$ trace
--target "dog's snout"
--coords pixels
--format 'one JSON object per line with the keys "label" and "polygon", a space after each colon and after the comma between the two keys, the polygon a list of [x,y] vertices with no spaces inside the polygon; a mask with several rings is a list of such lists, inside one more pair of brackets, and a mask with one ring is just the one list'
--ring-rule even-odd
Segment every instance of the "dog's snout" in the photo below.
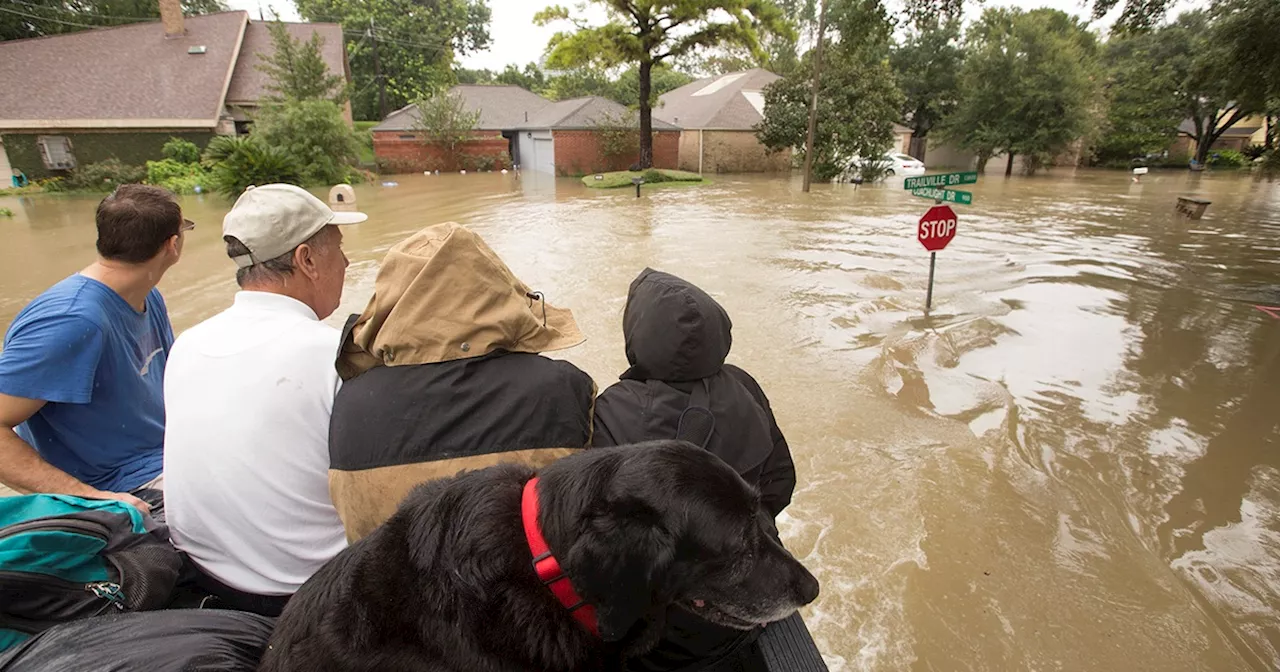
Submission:
{"label": "dog's snout", "polygon": [[798,606],[803,606],[812,602],[818,597],[820,588],[818,580],[805,568],[801,565],[793,583],[793,588],[797,601]]}

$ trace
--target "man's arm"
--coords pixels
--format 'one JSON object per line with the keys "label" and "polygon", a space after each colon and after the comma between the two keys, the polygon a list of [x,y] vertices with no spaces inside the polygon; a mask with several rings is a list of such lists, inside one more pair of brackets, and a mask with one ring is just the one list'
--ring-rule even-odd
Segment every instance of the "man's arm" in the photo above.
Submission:
{"label": "man's arm", "polygon": [[145,513],[151,512],[149,505],[130,494],[101,491],[86,484],[48,463],[16,433],[15,428],[30,418],[45,405],[45,401],[12,396],[0,393],[0,482],[21,492],[66,494],[85,498],[112,499],[133,505]]}

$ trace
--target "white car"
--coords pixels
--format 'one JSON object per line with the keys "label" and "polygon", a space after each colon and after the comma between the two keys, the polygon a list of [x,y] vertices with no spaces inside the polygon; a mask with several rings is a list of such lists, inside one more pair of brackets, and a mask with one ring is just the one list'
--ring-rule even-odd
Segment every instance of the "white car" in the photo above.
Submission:
{"label": "white car", "polygon": [[[908,155],[898,152],[888,151],[875,161],[885,166],[883,177],[901,176],[906,177],[923,175],[926,171],[925,165],[920,161]],[[861,166],[865,161],[859,157],[855,156],[849,162],[845,170],[838,179],[843,182],[852,182],[859,181],[862,173]]]}

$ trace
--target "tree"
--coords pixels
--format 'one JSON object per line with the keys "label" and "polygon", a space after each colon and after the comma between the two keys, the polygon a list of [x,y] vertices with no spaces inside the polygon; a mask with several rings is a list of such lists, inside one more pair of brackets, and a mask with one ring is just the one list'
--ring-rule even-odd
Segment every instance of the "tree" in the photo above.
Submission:
{"label": "tree", "polygon": [[443,148],[453,162],[457,162],[460,156],[462,144],[469,140],[479,120],[480,112],[467,110],[465,102],[460,96],[450,93],[442,93],[431,97],[422,99],[415,105],[420,113],[414,127],[423,135],[424,142]]}
{"label": "tree", "polygon": [[543,92],[548,86],[548,77],[536,64],[531,62],[526,65],[523,70],[512,64],[507,65],[503,72],[497,75],[495,79],[496,83],[518,86],[532,92],[539,93]]}
{"label": "tree", "polygon": [[[20,3],[6,3],[0,10],[0,41],[46,36],[79,31],[94,27],[123,25],[136,22],[157,20],[160,16],[157,0],[24,0]],[[224,0],[185,0],[180,4],[187,15],[198,15],[226,11]]]}
{"label": "tree", "polygon": [[1233,63],[1231,86],[1237,93],[1237,99],[1263,101],[1267,119],[1266,146],[1274,149],[1277,139],[1276,119],[1280,117],[1280,38],[1280,3],[1270,0],[1216,0],[1213,6],[1215,21],[1214,40],[1223,46],[1228,61]]}
{"label": "tree", "polygon": [[489,32],[490,10],[483,0],[365,0],[361,2],[342,0],[295,0],[301,16],[310,21],[341,22],[346,39],[354,93],[352,97],[353,113],[357,119],[382,119],[393,110],[421,97],[446,88],[454,82],[453,64],[455,57],[487,48],[490,42]]}
{"label": "tree", "polygon": [[475,69],[457,68],[454,70],[455,78],[458,84],[492,84],[495,80],[495,73],[487,69]]}
{"label": "tree", "polygon": [[[568,68],[594,65],[605,69],[627,64],[637,65],[640,132],[639,166],[650,168],[653,162],[652,107],[652,74],[656,66],[690,55],[700,50],[724,44],[738,44],[760,54],[760,34],[772,32],[784,33],[790,30],[777,6],[769,0],[590,0],[605,7],[610,21],[604,25],[592,27],[575,20],[575,33],[561,32],[554,35],[548,46],[547,65],[554,68]],[[534,20],[541,25],[571,18],[569,11],[558,5],[538,13]]]}
{"label": "tree", "polygon": [[912,130],[911,154],[921,160],[925,159],[928,133],[955,110],[959,96],[959,75],[964,55],[960,45],[961,33],[959,19],[935,20],[925,22],[914,31],[908,34],[903,44],[892,51],[890,61],[898,87],[905,96],[902,111],[902,118]]}
{"label": "tree", "polygon": [[309,40],[305,42],[291,36],[285,24],[277,21],[268,24],[273,46],[272,53],[259,54],[261,61],[256,67],[272,79],[266,88],[269,93],[268,101],[274,102],[327,99],[339,104],[346,102],[347,90],[344,76],[330,71],[322,56],[323,38],[317,33],[313,32]]}
{"label": "tree", "polygon": [[1107,44],[1104,53],[1106,77],[1104,88],[1107,102],[1107,113],[1095,152],[1096,159],[1103,163],[1123,163],[1167,148],[1176,136],[1178,126],[1184,117],[1182,107],[1173,93],[1178,85],[1171,65],[1160,57],[1163,38],[1156,33],[1138,33],[1118,36]]}
{"label": "tree", "polygon": [[353,131],[347,124],[341,108],[331,100],[290,100],[282,104],[264,106],[255,117],[252,134],[267,146],[282,149],[300,169],[299,174],[304,183],[330,185],[348,180],[358,152],[358,144]]}
{"label": "tree", "polygon": [[960,76],[961,101],[944,126],[944,133],[957,144],[978,154],[980,168],[998,148],[1008,152],[1006,175],[1011,174],[1015,155],[1026,155],[1029,174],[1091,131],[1100,106],[1096,75],[1097,41],[1080,22],[1059,10],[1039,9],[1026,12],[1016,9],[990,8],[970,29],[966,46],[966,60]]}
{"label": "tree", "polygon": [[[654,68],[651,74],[651,86],[650,105],[656,106],[660,97],[664,94],[692,82],[694,78],[689,75],[666,66],[660,66]],[[609,97],[616,102],[629,107],[638,107],[639,70],[636,66],[622,72],[612,85]]]}
{"label": "tree", "polygon": [[556,101],[589,96],[609,97],[614,93],[613,83],[602,71],[589,67],[580,67],[556,73],[551,73],[543,92],[545,96]]}
{"label": "tree", "polygon": [[[820,180],[829,180],[842,172],[852,157],[872,158],[880,156],[892,143],[894,123],[898,118],[903,100],[884,55],[888,49],[890,22],[878,0],[831,0],[828,10],[831,29],[837,37],[823,53],[823,69],[819,90],[813,161],[814,176]],[[757,135],[763,144],[774,150],[802,147],[805,143],[812,92],[812,57],[812,53],[804,55],[797,71],[765,88],[765,119],[757,128]]]}
{"label": "tree", "polygon": [[1205,162],[1213,145],[1227,129],[1247,116],[1265,110],[1265,86],[1260,73],[1241,70],[1240,65],[1233,60],[1233,46],[1219,39],[1210,15],[1202,11],[1183,13],[1174,23],[1157,30],[1154,36],[1161,48],[1153,52],[1156,67],[1169,69],[1173,77],[1172,98],[1178,102],[1183,114],[1190,122],[1189,134],[1197,144],[1192,159],[1201,164]]}

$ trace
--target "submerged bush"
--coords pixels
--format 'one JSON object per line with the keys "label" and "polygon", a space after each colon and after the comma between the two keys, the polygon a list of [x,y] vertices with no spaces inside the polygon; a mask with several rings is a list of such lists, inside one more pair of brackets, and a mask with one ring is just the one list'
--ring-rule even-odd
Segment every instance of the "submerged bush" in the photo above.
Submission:
{"label": "submerged bush", "polygon": [[354,132],[347,124],[338,105],[328,100],[301,100],[265,107],[255,119],[252,135],[269,146],[278,148],[288,155],[301,170],[301,177],[305,183],[330,185],[342,182],[347,178],[349,170],[357,161],[359,145]]}
{"label": "submerged bush", "polygon": [[219,136],[210,142],[203,155],[204,166],[209,170],[207,187],[231,199],[238,197],[248,186],[275,183],[286,183],[300,185],[304,182],[297,162],[281,148],[267,145],[254,136]]}
{"label": "submerged bush", "polygon": [[66,180],[67,186],[71,189],[109,192],[122,184],[141,183],[145,176],[145,169],[141,167],[125,164],[115,158],[109,159],[84,165],[72,170]]}
{"label": "submerged bush", "polygon": [[197,145],[189,141],[179,138],[174,137],[165,143],[162,149],[162,153],[165,159],[184,164],[194,164],[199,162],[201,153]]}
{"label": "submerged bush", "polygon": [[146,165],[147,171],[147,184],[164,187],[177,194],[190,194],[197,193],[196,187],[200,187],[202,191],[208,187],[209,175],[205,168],[199,164],[180,163],[172,159],[166,159],[159,161],[148,161]]}
{"label": "submerged bush", "polygon": [[1249,160],[1241,152],[1234,150],[1216,150],[1210,154],[1207,161],[1207,165],[1211,167],[1222,168],[1236,168],[1246,166]]}

